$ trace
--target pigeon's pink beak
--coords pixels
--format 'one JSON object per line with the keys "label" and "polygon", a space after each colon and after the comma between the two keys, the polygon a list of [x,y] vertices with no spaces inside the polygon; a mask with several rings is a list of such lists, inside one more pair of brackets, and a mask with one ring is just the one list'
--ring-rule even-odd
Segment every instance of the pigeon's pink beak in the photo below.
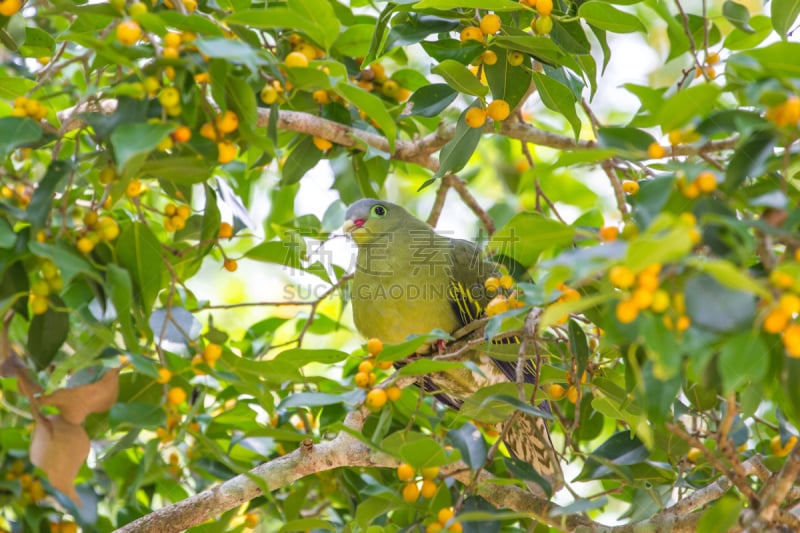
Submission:
{"label": "pigeon's pink beak", "polygon": [[350,233],[358,229],[362,228],[367,219],[361,218],[352,220],[348,220],[344,222],[343,229],[346,233]]}

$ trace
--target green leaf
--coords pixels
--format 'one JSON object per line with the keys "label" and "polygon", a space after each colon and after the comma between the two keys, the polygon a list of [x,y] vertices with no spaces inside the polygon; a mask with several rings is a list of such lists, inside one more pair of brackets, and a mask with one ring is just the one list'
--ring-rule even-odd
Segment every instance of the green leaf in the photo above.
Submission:
{"label": "green leaf", "polygon": [[735,332],[752,325],[756,312],[756,299],[752,293],[733,289],[724,286],[713,277],[707,274],[696,274],[689,277],[685,285],[685,296],[687,313],[690,317],[693,324],[710,330],[725,333]]}
{"label": "green leaf", "polygon": [[651,143],[655,142],[653,136],[641,129],[628,127],[604,127],[598,129],[597,135],[601,146],[611,148],[617,148],[629,152],[646,152]]}
{"label": "green leaf", "polygon": [[296,269],[302,269],[302,250],[294,243],[283,241],[266,241],[250,249],[245,255],[247,258],[259,261],[278,264]]}
{"label": "green leaf", "polygon": [[771,298],[771,292],[754,279],[748,275],[747,271],[737,267],[732,263],[723,259],[714,259],[703,257],[689,259],[688,264],[698,271],[704,272],[712,276],[718,281],[729,288],[743,290],[747,291],[766,299]]}
{"label": "green leaf", "polygon": [[223,59],[234,64],[242,64],[248,67],[252,71],[257,71],[260,65],[264,65],[268,63],[258,52],[258,51],[243,41],[239,41],[225,38],[205,38],[193,41],[200,51],[208,57]]}
{"label": "green leaf", "polygon": [[739,519],[740,514],[744,507],[743,503],[740,498],[729,492],[714,502],[705,510],[697,523],[697,531],[702,531],[705,533],[724,533],[729,531],[735,527]]}
{"label": "green leaf", "polygon": [[440,75],[452,88],[461,93],[480,97],[484,97],[488,92],[488,88],[480,82],[480,80],[462,64],[454,60],[448,59],[441,62],[435,67],[431,69],[432,73]]}
{"label": "green leaf", "polygon": [[457,449],[461,452],[461,458],[471,469],[475,470],[481,467],[486,460],[488,449],[485,441],[480,431],[472,423],[465,423],[462,427],[448,431],[447,436],[448,441]]}
{"label": "green leaf", "polygon": [[189,185],[206,181],[210,178],[214,170],[214,166],[204,159],[199,158],[192,156],[170,156],[153,158],[145,161],[139,170],[140,176],[151,176],[170,181],[179,185]]}
{"label": "green leaf", "polygon": [[754,33],[755,30],[749,25],[750,15],[748,8],[743,5],[730,0],[726,0],[723,4],[722,12],[724,17],[736,28],[747,33]]}
{"label": "green leaf", "polygon": [[322,159],[323,153],[314,145],[312,136],[306,136],[290,153],[285,162],[281,171],[281,178],[280,182],[281,186],[291,185],[298,182]]}
{"label": "green leaf", "polygon": [[51,211],[55,192],[58,185],[74,168],[72,162],[58,160],[52,162],[48,167],[44,176],[41,180],[33,195],[30,203],[26,211],[28,220],[32,225],[36,229],[43,227],[51,215]]}
{"label": "green leaf", "polygon": [[488,253],[493,256],[504,256],[512,258],[525,267],[533,265],[542,251],[554,249],[569,245],[575,236],[575,229],[559,221],[547,218],[537,213],[518,213],[502,228],[493,235],[488,246]]}
{"label": "green leaf", "polygon": [[615,33],[628,33],[639,32],[646,33],[646,29],[644,25],[636,16],[619,10],[606,3],[595,0],[591,0],[580,5],[578,12],[578,16],[584,19],[590,25],[608,31]]}
{"label": "green leaf", "polygon": [[134,295],[142,307],[144,316],[150,314],[158,293],[161,289],[165,270],[161,253],[161,244],[147,225],[136,222],[124,226],[116,244],[117,253],[120,265],[128,271],[133,282]]}
{"label": "green leaf", "polygon": [[371,24],[357,24],[344,30],[337,38],[333,44],[334,49],[343,55],[354,57],[364,56],[368,53],[371,41],[375,31],[375,26]]}
{"label": "green leaf", "polygon": [[389,144],[389,150],[393,154],[397,133],[397,127],[394,120],[388,111],[382,99],[371,93],[342,81],[337,85],[336,90],[339,94],[349,102],[360,110],[365,112],[370,119],[375,121],[382,130]]}
{"label": "green leaf", "polygon": [[327,52],[331,47],[339,35],[340,25],[339,19],[336,15],[331,4],[328,0],[289,0],[288,5],[291,10],[313,25],[314,29],[311,33],[307,32],[310,38],[320,46]]}
{"label": "green leaf", "polygon": [[296,348],[284,351],[277,355],[273,360],[279,362],[288,364],[297,368],[300,368],[311,363],[318,363],[326,365],[334,364],[344,360],[350,355],[345,352],[339,350],[327,349],[306,349]]}
{"label": "green leaf", "polygon": [[755,59],[766,73],[780,78],[793,77],[800,77],[800,63],[794,60],[800,53],[800,43],[781,41],[764,47],[744,52],[742,53]]}
{"label": "green leaf", "polygon": [[491,50],[495,52],[497,56],[497,60],[495,64],[491,65],[484,64],[484,70],[488,84],[494,99],[502,99],[506,101],[512,111],[528,93],[530,87],[532,75],[528,70],[518,68],[509,65],[507,60],[508,54],[502,49],[498,47],[492,47]]}
{"label": "green leaf", "polygon": [[[575,61],[550,39],[538,36],[518,35],[496,37],[493,42],[496,46],[512,50],[516,50],[531,55],[545,63],[547,63],[557,66],[565,65],[571,68],[575,67],[576,72],[581,70]],[[523,63],[522,67],[529,66],[529,63]]]}
{"label": "green leaf", "polygon": [[611,465],[623,466],[641,463],[649,456],[649,452],[642,442],[636,437],[632,438],[629,431],[621,431],[611,436],[590,455],[576,479],[582,481],[607,477],[613,473]]}
{"label": "green leaf", "polygon": [[747,177],[758,177],[763,173],[766,167],[766,163],[778,141],[775,131],[771,130],[757,130],[742,141],[727,164],[725,186],[731,189],[738,188]]}
{"label": "green leaf", "polygon": [[413,9],[436,9],[440,10],[461,9],[477,9],[499,11],[519,11],[521,8],[520,4],[511,0],[422,0],[413,5]]}
{"label": "green leaf", "polygon": [[759,382],[766,375],[770,365],[770,356],[768,348],[759,334],[753,331],[743,331],[725,339],[722,347],[718,363],[722,379],[724,395],[746,384]]}
{"label": "green leaf", "polygon": [[469,41],[463,44],[458,40],[454,39],[441,39],[436,41],[422,41],[420,44],[427,54],[438,62],[449,60],[454,60],[459,63],[464,64],[472,63],[484,50],[484,46],[477,41]]}
{"label": "green leaf", "polygon": [[399,375],[404,376],[425,375],[437,372],[442,372],[450,370],[463,369],[465,366],[463,362],[449,361],[438,361],[425,358],[421,358],[404,365],[398,372]]}
{"label": "green leaf", "polygon": [[780,35],[783,40],[787,39],[789,32],[794,26],[800,13],[800,0],[772,0],[770,12],[771,16],[772,24],[776,32]]}
{"label": "green leaf", "polygon": [[461,170],[468,162],[475,150],[482,136],[482,128],[472,128],[466,122],[465,116],[468,111],[477,105],[477,102],[463,111],[458,120],[455,133],[452,139],[441,149],[439,159],[440,167],[432,178],[435,179],[446,175],[449,173],[455,173]]}
{"label": "green leaf", "polygon": [[[724,42],[724,47],[732,51],[747,50],[755,48],[765,40],[772,32],[772,24],[767,16],[761,15],[755,15],[750,20],[750,26],[754,29],[755,33],[749,33],[736,28],[728,34]],[[772,3],[772,12],[774,13],[776,3]]]}
{"label": "green leaf", "polygon": [[133,299],[133,290],[130,276],[127,271],[114,264],[108,264],[108,280],[110,287],[110,299],[115,308],[120,325],[120,329],[124,339],[127,350],[138,353],[139,349],[138,337],[135,332],[131,312],[134,304]]}
{"label": "green leaf", "polygon": [[53,360],[69,334],[69,313],[64,309],[65,304],[58,295],[48,295],[50,304],[46,312],[33,317],[28,330],[27,348],[38,370],[46,368]]}
{"label": "green leaf", "polygon": [[339,404],[343,403],[350,406],[355,406],[364,401],[365,393],[362,389],[356,389],[340,394],[335,394],[315,392],[301,392],[292,394],[283,399],[278,405],[276,409],[287,409],[293,407],[315,407]]}
{"label": "green leaf", "polygon": [[99,282],[103,281],[89,262],[72,247],[67,247],[61,242],[57,245],[46,243],[42,243],[35,241],[29,241],[28,246],[29,250],[36,256],[49,258],[54,263],[58,266],[65,284],[69,282],[76,276],[80,274],[84,275]]}
{"label": "green leaf", "polygon": [[25,27],[25,40],[24,45],[20,47],[20,54],[24,57],[32,57],[36,58],[44,56],[51,56],[55,47],[55,41],[51,35],[42,29],[34,27]]}
{"label": "green leaf", "polygon": [[[683,257],[692,249],[692,243],[685,228],[677,226],[665,233],[655,231],[641,236],[631,243],[628,249],[626,263],[635,273],[649,265],[655,263],[665,264]],[[652,227],[657,227],[658,222],[654,222]]]}
{"label": "green leaf", "polygon": [[533,72],[533,78],[543,102],[548,108],[561,114],[566,118],[571,125],[576,138],[580,135],[581,127],[581,122],[576,113],[575,106],[577,101],[573,93],[567,86],[556,80],[544,74],[537,72]]}
{"label": "green leaf", "polygon": [[435,117],[442,113],[457,97],[459,94],[448,85],[444,84],[431,84],[422,87],[413,93],[407,102],[410,107],[410,115],[429,117]]}
{"label": "green leaf", "polygon": [[[0,119],[0,160],[4,160],[15,148],[29,144],[34,143],[42,137],[43,133],[42,128],[32,119],[25,117],[15,117],[7,116]],[[0,78],[0,83],[2,83],[2,78]]]}
{"label": "green leaf", "polygon": [[173,125],[161,123],[147,123],[123,124],[115,128],[111,134],[110,139],[113,148],[117,168],[123,169],[121,173],[127,174],[134,172],[140,168],[148,154],[155,149],[160,142],[174,129]]}
{"label": "green leaf", "polygon": [[719,86],[712,84],[702,84],[693,86],[678,92],[663,102],[658,115],[658,121],[664,132],[682,127],[695,118],[709,113],[716,101],[721,90]]}

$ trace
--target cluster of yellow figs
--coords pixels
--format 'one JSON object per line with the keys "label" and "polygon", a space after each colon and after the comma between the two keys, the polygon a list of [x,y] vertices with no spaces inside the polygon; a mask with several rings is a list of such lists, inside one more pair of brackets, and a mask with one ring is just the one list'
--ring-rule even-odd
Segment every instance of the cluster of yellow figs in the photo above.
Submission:
{"label": "cluster of yellow figs", "polygon": [[18,184],[12,188],[10,185],[4,185],[0,186],[0,197],[11,200],[15,200],[21,209],[25,209],[31,201],[33,190],[30,186],[22,184]]}
{"label": "cluster of yellow figs", "polygon": [[463,527],[461,523],[455,520],[455,515],[452,507],[446,507],[441,509],[437,512],[436,521],[429,523],[426,528],[426,533],[460,533],[463,531]]}
{"label": "cluster of yellow figs", "polygon": [[36,315],[44,314],[48,309],[50,305],[50,294],[60,292],[63,287],[63,280],[60,272],[56,265],[48,260],[42,263],[38,277],[33,282],[30,287],[30,293],[29,300],[32,313]]}
{"label": "cluster of yellow figs", "polygon": [[675,310],[675,317],[665,313],[663,319],[664,323],[669,330],[684,331],[691,325],[690,319],[685,313],[685,301],[682,293],[677,293],[671,296],[666,290],[659,288],[659,275],[662,267],[658,262],[648,266],[637,274],[625,265],[619,265],[612,267],[609,271],[609,280],[613,286],[626,292],[626,297],[618,302],[616,308],[616,317],[620,322],[625,324],[633,322],[641,311],[649,309],[657,313],[664,313],[671,307]]}
{"label": "cluster of yellow figs", "polygon": [[[409,503],[414,503],[419,499],[420,495],[426,498],[432,498],[436,492],[438,485],[436,481],[439,475],[439,467],[437,466],[423,468],[418,472],[410,465],[406,463],[402,463],[397,469],[398,479],[405,483],[402,490],[402,495],[404,500]],[[421,480],[416,479],[421,476]]]}
{"label": "cluster of yellow figs", "polygon": [[781,103],[773,106],[766,112],[765,118],[779,127],[796,127],[800,121],[800,97],[793,95]]}
{"label": "cluster of yellow figs", "polygon": [[[780,334],[787,355],[793,358],[800,358],[800,325],[795,320],[800,314],[800,298],[795,292],[795,281],[792,275],[780,270],[774,270],[770,275],[770,283],[782,292],[772,303],[763,318],[762,327],[767,333]],[[800,248],[795,253],[795,260],[800,263]]]}
{"label": "cluster of yellow figs", "polygon": [[221,358],[223,350],[219,344],[213,343],[209,343],[204,348],[202,353],[194,355],[191,361],[192,369],[195,374],[202,375],[206,373],[198,366],[204,363],[211,368],[215,368],[218,360]]}
{"label": "cluster of yellow figs", "polygon": [[709,170],[704,170],[697,175],[694,180],[688,183],[684,174],[680,174],[675,181],[677,188],[686,198],[691,199],[696,198],[702,194],[709,194],[716,190],[718,184],[717,179],[717,174]]}
{"label": "cluster of yellow figs", "polygon": [[4,478],[7,481],[17,481],[20,483],[22,490],[20,497],[25,503],[30,502],[36,502],[45,498],[46,494],[44,487],[40,479],[27,472],[24,461],[18,459],[13,462],[5,473]]}
{"label": "cluster of yellow figs", "polygon": [[575,405],[578,400],[580,385],[586,384],[587,378],[587,373],[585,370],[581,376],[580,384],[576,383],[572,372],[566,371],[565,374],[565,378],[567,382],[567,388],[558,383],[554,383],[550,384],[547,390],[550,397],[554,400],[559,400],[566,397],[569,402]]}
{"label": "cluster of yellow figs", "polygon": [[514,283],[513,278],[509,275],[505,275],[498,277],[490,277],[485,280],[484,285],[490,295],[500,291],[501,292],[493,297],[486,306],[485,311],[486,315],[491,317],[505,312],[509,310],[522,307],[524,303],[518,300],[515,293],[508,293],[512,288]]}
{"label": "cluster of yellow figs", "polygon": [[367,343],[367,352],[371,355],[359,364],[357,372],[354,377],[354,381],[355,385],[361,388],[372,387],[367,394],[365,401],[365,405],[372,410],[379,410],[385,405],[387,401],[398,401],[402,396],[402,390],[396,386],[392,386],[387,388],[373,387],[376,383],[377,377],[374,371],[376,367],[383,370],[388,370],[394,365],[389,361],[376,362],[375,358],[383,351],[383,344],[381,340],[376,338],[370,338]]}
{"label": "cluster of yellow figs", "polygon": [[708,52],[702,65],[695,66],[695,77],[698,78],[705,75],[707,78],[712,79],[716,76],[716,71],[714,66],[719,62],[720,58],[719,54],[715,52]]}
{"label": "cluster of yellow figs", "polygon": [[24,96],[19,96],[14,101],[14,106],[11,112],[11,116],[22,117],[28,117],[38,121],[43,120],[47,115],[47,109],[37,100],[32,98],[28,98]]}
{"label": "cluster of yellow figs", "polygon": [[118,223],[111,216],[104,216],[100,217],[96,211],[92,210],[85,213],[83,218],[83,222],[85,226],[82,232],[82,236],[77,239],[76,243],[76,247],[82,254],[90,254],[99,242],[110,242],[114,240],[119,236],[120,230]]}
{"label": "cluster of yellow figs", "polygon": [[165,218],[163,225],[165,230],[169,232],[178,231],[184,229],[186,224],[186,221],[191,214],[191,208],[187,205],[182,205],[178,206],[174,203],[170,203],[165,206],[164,213]]}
{"label": "cluster of yellow figs", "polygon": [[233,110],[227,110],[215,116],[214,120],[204,123],[199,130],[200,135],[217,143],[218,156],[217,158],[219,163],[224,164],[231,162],[236,157],[237,151],[237,145],[225,136],[233,133],[239,128],[239,117]]}

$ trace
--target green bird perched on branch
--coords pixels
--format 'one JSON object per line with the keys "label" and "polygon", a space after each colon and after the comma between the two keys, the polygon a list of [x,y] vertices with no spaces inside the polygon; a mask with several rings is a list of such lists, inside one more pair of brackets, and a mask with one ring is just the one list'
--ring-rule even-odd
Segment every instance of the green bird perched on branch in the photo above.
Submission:
{"label": "green bird perched on branch", "polygon": [[[498,275],[496,267],[484,259],[478,246],[469,241],[449,238],[435,233],[429,225],[413,216],[400,206],[387,202],[362,198],[347,209],[344,228],[359,247],[352,289],[353,317],[358,331],[367,338],[375,337],[389,343],[400,343],[413,334],[425,334],[437,329],[450,333],[481,317],[490,297],[483,284],[487,278]],[[467,370],[440,372],[425,377],[421,385],[445,404],[458,409],[464,401],[482,387],[515,380],[516,364],[495,359],[477,350],[466,356],[478,365],[480,374]],[[510,427],[501,428],[504,442],[513,455],[531,465],[550,485],[554,492],[563,485],[561,470],[543,419],[518,412],[510,421]],[[531,384],[536,376],[530,366],[525,377]],[[533,488],[543,496],[543,492],[538,486]]]}

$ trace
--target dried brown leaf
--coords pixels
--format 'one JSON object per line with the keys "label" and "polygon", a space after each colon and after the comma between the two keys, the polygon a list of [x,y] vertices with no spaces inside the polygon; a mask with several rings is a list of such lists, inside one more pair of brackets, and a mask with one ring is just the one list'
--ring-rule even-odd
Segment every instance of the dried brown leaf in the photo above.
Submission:
{"label": "dried brown leaf", "polygon": [[57,407],[64,419],[73,424],[81,424],[89,414],[108,411],[117,400],[119,389],[119,367],[106,372],[101,379],[93,383],[66,389],[59,389],[48,395],[41,397],[40,401],[41,405],[51,405]]}
{"label": "dried brown leaf", "polygon": [[60,415],[53,415],[48,417],[37,416],[30,451],[30,459],[32,463],[42,469],[47,475],[51,485],[67,495],[80,506],[80,500],[74,486],[74,480],[81,466],[88,456],[90,449],[90,440],[85,430],[81,425],[68,422]]}

